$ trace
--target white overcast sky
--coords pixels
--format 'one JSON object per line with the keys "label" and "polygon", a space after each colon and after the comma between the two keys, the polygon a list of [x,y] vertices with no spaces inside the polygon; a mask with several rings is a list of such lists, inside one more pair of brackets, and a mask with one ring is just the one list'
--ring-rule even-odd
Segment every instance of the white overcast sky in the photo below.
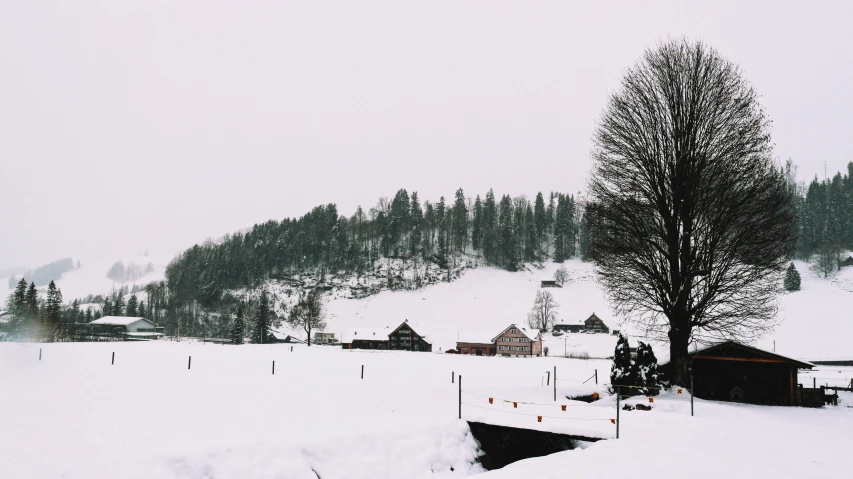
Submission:
{"label": "white overcast sky", "polygon": [[118,257],[146,250],[167,256],[193,244],[273,218],[301,215],[317,204],[335,202],[346,216],[403,187],[431,201],[463,187],[469,196],[489,189],[514,195],[556,190],[575,193],[583,188],[589,168],[590,135],[608,94],[616,88],[622,72],[658,41],[683,35],[708,42],[740,67],[759,92],[772,124],[777,157],[800,164],[800,179],[841,169],[853,158],[853,27],[851,2],[738,2],[400,1],[308,1],[142,0],[66,1],[9,0],[0,10],[0,267],[34,266],[63,257]]}

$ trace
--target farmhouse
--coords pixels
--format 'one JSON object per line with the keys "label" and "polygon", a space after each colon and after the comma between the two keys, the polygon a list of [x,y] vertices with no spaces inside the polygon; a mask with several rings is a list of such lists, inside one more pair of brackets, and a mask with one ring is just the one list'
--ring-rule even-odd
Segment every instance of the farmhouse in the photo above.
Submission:
{"label": "farmhouse", "polygon": [[[712,400],[740,402],[763,405],[790,406],[802,405],[801,396],[797,375],[799,369],[810,369],[814,366],[810,363],[789,358],[770,352],[732,341],[728,341],[699,349],[689,354],[689,364],[692,369],[696,397]],[[669,364],[664,364],[661,368],[665,374],[669,374]]]}
{"label": "farmhouse", "polygon": [[494,342],[457,342],[456,351],[459,354],[464,354],[480,356],[494,356],[496,353],[496,346]]}
{"label": "farmhouse", "polygon": [[426,342],[425,337],[418,335],[411,327],[406,320],[392,332],[388,334],[388,349],[393,350],[422,351],[431,352],[432,346],[430,343]]}
{"label": "farmhouse", "polygon": [[105,337],[109,336],[119,338],[126,340],[150,340],[157,339],[164,336],[163,329],[147,319],[139,317],[106,316],[88,323],[79,325],[79,332],[89,333],[99,336]]}
{"label": "farmhouse", "polygon": [[540,355],[542,347],[542,338],[539,330],[519,326],[515,324],[512,324],[492,340],[495,344],[497,354],[507,357],[531,357]]}
{"label": "farmhouse", "polygon": [[316,332],[314,338],[314,344],[336,344],[337,342],[335,337],[335,333],[321,332]]}

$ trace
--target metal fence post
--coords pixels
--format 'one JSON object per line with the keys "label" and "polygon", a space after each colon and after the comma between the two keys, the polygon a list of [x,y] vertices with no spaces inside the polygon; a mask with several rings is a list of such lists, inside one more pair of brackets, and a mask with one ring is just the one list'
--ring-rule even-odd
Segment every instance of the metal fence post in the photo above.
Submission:
{"label": "metal fence post", "polygon": [[598,383],[598,378],[597,369],[595,369],[595,382],[597,386]]}
{"label": "metal fence post", "polygon": [[462,405],[461,401],[462,387],[462,377],[460,373],[459,377],[458,388],[458,418],[461,419],[461,405]]}
{"label": "metal fence post", "polygon": [[557,381],[556,370],[556,366],[554,366],[554,379],[553,383],[554,387],[554,400],[556,403],[556,393]]}
{"label": "metal fence post", "polygon": [[616,406],[617,404],[616,425],[616,439],[620,438],[619,437],[620,415],[621,392],[621,387],[617,385],[616,388],[617,397],[617,401]]}

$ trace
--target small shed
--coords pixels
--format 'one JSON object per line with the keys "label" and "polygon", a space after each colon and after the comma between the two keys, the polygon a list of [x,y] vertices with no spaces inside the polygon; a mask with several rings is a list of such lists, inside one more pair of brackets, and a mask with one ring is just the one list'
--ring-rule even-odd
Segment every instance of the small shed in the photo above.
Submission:
{"label": "small shed", "polygon": [[541,284],[540,287],[543,288],[561,288],[562,286],[555,280],[541,280]]}
{"label": "small shed", "polygon": [[[798,385],[798,370],[803,369],[811,369],[813,364],[790,358],[733,341],[727,341],[705,347],[689,353],[689,364],[692,369],[694,380],[695,396],[704,399],[722,401],[740,402],[761,405],[796,406],[801,404],[800,391]],[[664,364],[661,368],[665,374],[669,373],[669,364]]]}
{"label": "small shed", "polygon": [[839,268],[842,267],[853,266],[853,256],[848,256],[846,259],[839,261]]}

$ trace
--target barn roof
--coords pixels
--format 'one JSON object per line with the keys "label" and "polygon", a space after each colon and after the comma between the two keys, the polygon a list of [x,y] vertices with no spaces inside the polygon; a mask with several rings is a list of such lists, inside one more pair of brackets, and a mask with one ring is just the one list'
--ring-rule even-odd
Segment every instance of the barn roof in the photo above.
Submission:
{"label": "barn roof", "polygon": [[154,323],[146,318],[140,317],[133,317],[111,316],[105,316],[89,323],[90,324],[116,325],[127,326],[141,320],[153,325]]}
{"label": "barn roof", "polygon": [[388,341],[388,335],[390,331],[388,328],[354,328],[344,332],[340,343],[352,343],[353,340],[371,340]]}
{"label": "barn roof", "polygon": [[414,329],[408,322],[406,319],[403,323],[402,323],[396,328],[386,335],[388,336],[392,335],[404,326],[407,326],[414,334],[415,335],[421,338],[425,338],[425,336],[423,336],[417,333]]}
{"label": "barn roof", "polygon": [[[688,356],[692,358],[696,356],[700,358],[724,347],[729,346],[751,352],[751,353],[768,358],[791,363],[802,369],[810,369],[814,367],[812,363],[792,358],[768,351],[735,341],[722,341],[722,342],[707,344],[699,347],[695,350],[689,352]],[[662,365],[669,364],[668,359],[658,364]]]}

